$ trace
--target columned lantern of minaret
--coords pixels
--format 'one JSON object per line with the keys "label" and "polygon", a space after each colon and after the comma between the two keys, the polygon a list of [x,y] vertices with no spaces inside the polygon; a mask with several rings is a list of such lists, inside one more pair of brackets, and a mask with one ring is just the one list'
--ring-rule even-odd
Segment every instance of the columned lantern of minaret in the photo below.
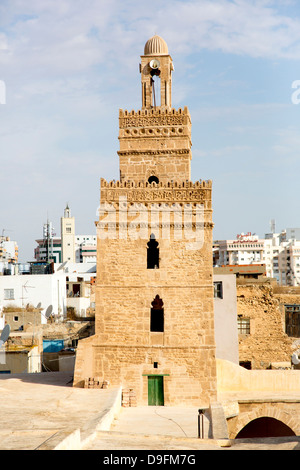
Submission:
{"label": "columned lantern of minaret", "polygon": [[185,181],[190,180],[191,174],[190,166],[191,160],[191,119],[187,107],[176,109],[172,108],[172,80],[173,62],[166,43],[160,36],[154,36],[146,42],[140,64],[142,105],[139,111],[131,111],[120,109],[119,114],[119,135],[120,149],[118,153],[120,162],[120,180],[138,182],[144,181],[166,182],[170,180]]}
{"label": "columned lantern of minaret", "polygon": [[[142,109],[152,109],[158,106],[161,110],[165,109],[170,110],[172,102],[172,72],[174,69],[172,59],[168,52],[168,47],[165,41],[160,36],[154,36],[147,41],[144,48],[144,55],[141,56],[141,62],[140,66],[142,90]],[[159,85],[156,91],[155,86],[155,82]]]}

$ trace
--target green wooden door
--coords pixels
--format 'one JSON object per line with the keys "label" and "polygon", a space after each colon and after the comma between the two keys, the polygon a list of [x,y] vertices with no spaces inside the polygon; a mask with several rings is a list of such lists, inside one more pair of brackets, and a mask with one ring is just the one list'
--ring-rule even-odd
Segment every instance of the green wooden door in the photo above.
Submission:
{"label": "green wooden door", "polygon": [[163,380],[163,376],[148,376],[148,405],[151,406],[163,406],[164,404],[164,397]]}

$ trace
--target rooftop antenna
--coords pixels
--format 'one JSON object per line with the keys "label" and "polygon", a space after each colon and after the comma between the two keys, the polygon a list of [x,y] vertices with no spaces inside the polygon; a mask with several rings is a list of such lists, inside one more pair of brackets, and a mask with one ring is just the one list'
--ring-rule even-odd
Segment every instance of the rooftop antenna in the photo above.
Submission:
{"label": "rooftop antenna", "polygon": [[272,219],[270,222],[271,233],[273,233],[274,235],[275,231],[275,219]]}
{"label": "rooftop antenna", "polygon": [[24,308],[24,298],[25,300],[24,293],[24,289],[26,293],[28,293],[27,289],[30,288],[36,288],[33,286],[27,285],[29,281],[26,281],[25,284],[22,285],[22,298],[21,296],[22,302],[22,308]]}
{"label": "rooftop antenna", "polygon": [[2,237],[4,237],[4,232],[11,231],[13,230],[7,229],[4,228],[2,231]]}

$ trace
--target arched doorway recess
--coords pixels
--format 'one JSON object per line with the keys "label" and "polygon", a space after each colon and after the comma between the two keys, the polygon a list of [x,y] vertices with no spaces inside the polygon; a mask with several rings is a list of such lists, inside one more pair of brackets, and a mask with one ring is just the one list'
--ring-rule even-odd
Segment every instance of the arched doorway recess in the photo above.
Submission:
{"label": "arched doorway recess", "polygon": [[255,419],[251,421],[237,434],[236,439],[255,438],[277,437],[292,436],[296,435],[294,431],[287,425],[281,421],[272,417],[261,417]]}

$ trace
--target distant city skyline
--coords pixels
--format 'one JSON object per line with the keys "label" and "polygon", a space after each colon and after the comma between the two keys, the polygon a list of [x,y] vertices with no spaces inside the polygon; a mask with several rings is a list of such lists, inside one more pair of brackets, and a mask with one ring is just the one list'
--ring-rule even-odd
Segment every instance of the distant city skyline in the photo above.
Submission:
{"label": "distant city skyline", "polygon": [[110,180],[119,178],[118,145],[118,108],[132,110],[141,108],[141,91],[139,65],[146,41],[156,33],[167,42],[175,67],[173,74],[173,107],[188,106],[192,121],[192,180],[212,180],[214,239],[232,239],[237,234],[251,232],[263,237],[270,229],[271,219],[275,220],[276,232],[288,227],[300,227],[298,178],[300,138],[300,4],[296,1],[269,0],[257,1],[204,0],[152,2],[139,1],[103,0],[46,2],[3,0],[0,5],[0,195],[1,199],[0,230],[18,243],[20,262],[33,260],[36,239],[41,238],[44,224],[49,219],[60,234],[60,220],[67,201],[75,218],[77,232],[94,234],[100,195],[100,177]]}

